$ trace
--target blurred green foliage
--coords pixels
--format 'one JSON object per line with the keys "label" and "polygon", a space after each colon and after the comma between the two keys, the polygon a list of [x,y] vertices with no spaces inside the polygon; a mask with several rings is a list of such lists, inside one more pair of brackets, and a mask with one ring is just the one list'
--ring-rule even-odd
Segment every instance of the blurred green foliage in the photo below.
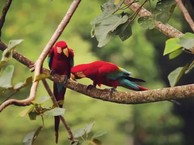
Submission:
{"label": "blurred green foliage", "polygon": [[[74,130],[94,121],[95,121],[94,132],[99,131],[107,131],[107,134],[100,138],[103,144],[116,145],[128,145],[137,144],[142,140],[141,144],[158,145],[158,144],[179,145],[182,141],[182,135],[179,129],[182,124],[181,120],[173,115],[171,111],[172,104],[168,102],[152,103],[140,105],[128,105],[116,104],[108,102],[104,102],[90,98],[76,92],[68,90],[65,102],[65,116],[70,126]],[[133,75],[146,80],[145,86],[151,88],[162,88],[163,84],[160,78],[158,68],[155,62],[156,50],[150,42],[145,38],[145,31],[135,22],[132,27],[133,35],[127,41],[123,42],[119,39],[115,38],[103,48],[97,48],[96,41],[90,37],[90,31],[92,27],[89,22],[100,13],[100,6],[104,1],[82,1],[74,16],[60,38],[66,40],[75,53],[75,64],[84,63],[100,59],[113,62],[131,71]],[[6,18],[6,22],[2,32],[2,41],[7,43],[12,39],[24,39],[24,42],[16,49],[25,56],[34,61],[37,59],[39,54],[50,38],[62,18],[65,14],[71,1],[69,0],[37,0],[29,1],[22,0],[13,2]],[[40,116],[35,121],[31,121],[28,116],[22,117],[18,114],[27,107],[22,107],[10,106],[3,111],[0,115],[1,120],[0,125],[0,144],[5,145],[21,145],[24,137],[27,133],[33,131],[42,124]],[[50,145],[54,144],[54,130],[52,117],[45,117],[45,125],[37,139],[35,145],[45,144]],[[32,74],[28,69],[14,60],[9,63],[15,65],[14,82],[23,81]],[[67,133],[61,124],[59,141],[59,145],[68,144]],[[26,98],[29,93],[29,87],[14,95],[15,98]],[[48,96],[41,83],[38,89],[37,97]],[[91,80],[86,79],[78,81],[85,84],[90,84]],[[0,6],[1,10],[6,0],[0,0]],[[2,102],[6,96],[0,95]],[[118,88],[119,91],[127,91],[126,89]],[[49,101],[47,105],[52,105]],[[46,62],[44,67],[47,67]],[[50,81],[48,82],[52,85]]]}

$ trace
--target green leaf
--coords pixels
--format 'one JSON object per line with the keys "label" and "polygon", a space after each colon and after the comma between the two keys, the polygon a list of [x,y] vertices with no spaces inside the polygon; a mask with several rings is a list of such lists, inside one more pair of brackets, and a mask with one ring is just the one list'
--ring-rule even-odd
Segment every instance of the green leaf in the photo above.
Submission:
{"label": "green leaf", "polygon": [[110,0],[108,1],[101,6],[102,14],[97,17],[93,20],[91,21],[91,25],[95,25],[99,24],[108,17],[114,13],[117,7],[116,6],[113,2],[114,1]]}
{"label": "green leaf", "polygon": [[61,116],[59,115],[63,116],[65,112],[65,110],[66,109],[57,107],[55,108],[54,108],[48,111],[44,112],[44,115],[53,117],[54,116]]}
{"label": "green leaf", "polygon": [[187,74],[188,73],[194,68],[194,61],[192,61],[191,64],[190,63],[185,73]]}
{"label": "green leaf", "polygon": [[132,34],[132,31],[130,23],[125,23],[121,25],[116,29],[117,32],[117,36],[118,34],[120,38],[123,42],[124,41],[129,38]]}
{"label": "green leaf", "polygon": [[33,145],[34,142],[39,134],[43,127],[41,126],[36,129],[36,130],[29,133],[24,137],[23,141],[24,145]]}
{"label": "green leaf", "polygon": [[194,34],[192,33],[188,33],[190,32],[186,33],[181,37],[178,39],[180,40],[179,43],[181,46],[187,49],[190,49],[194,47]]}
{"label": "green leaf", "polygon": [[142,28],[147,29],[153,29],[155,26],[155,19],[154,21],[153,17],[149,16],[143,16],[145,17],[140,17],[138,20],[138,22]]}
{"label": "green leaf", "polygon": [[99,131],[95,133],[92,137],[93,138],[97,138],[105,135],[106,133],[107,135],[107,131]]}
{"label": "green leaf", "polygon": [[181,48],[181,45],[179,43],[179,38],[171,38],[167,40],[165,46],[163,55],[165,55],[173,52]]}
{"label": "green leaf", "polygon": [[32,83],[32,77],[28,77],[24,82],[20,82],[16,84],[13,88],[15,90],[19,90],[23,88]]}
{"label": "green leaf", "polygon": [[168,75],[168,79],[170,84],[170,86],[175,86],[179,81],[187,69],[189,65],[188,64],[183,67],[179,67],[177,68]]}
{"label": "green leaf", "polygon": [[169,54],[169,59],[173,59],[180,55],[181,53],[182,55],[183,50],[181,49],[177,49],[179,50],[176,50],[173,52]]}
{"label": "green leaf", "polygon": [[32,105],[28,106],[18,114],[22,117],[23,117],[29,114],[34,108],[34,107],[35,106]]}
{"label": "green leaf", "polygon": [[0,69],[6,66],[7,65],[7,61],[3,60],[1,61],[0,62]]}
{"label": "green leaf", "polygon": [[40,98],[35,102],[38,104],[42,104],[51,99],[49,98],[51,97],[45,96],[44,96]]}
{"label": "green leaf", "polygon": [[0,87],[3,88],[12,88],[12,79],[14,71],[14,66],[13,65],[9,65],[3,70],[2,71],[0,75]]}
{"label": "green leaf", "polygon": [[157,2],[154,12],[156,19],[157,20],[158,20],[164,23],[167,23],[170,18],[172,15],[176,6],[176,2],[173,0],[161,0]]}
{"label": "green leaf", "polygon": [[116,33],[114,32],[117,28],[117,27],[126,22],[127,22],[128,18],[128,16],[126,15],[123,16],[119,15],[111,15],[105,19],[99,24],[94,27],[94,30],[91,30],[94,32],[92,32],[94,36],[95,36],[99,43],[98,42],[98,47],[101,47],[107,44]]}
{"label": "green leaf", "polygon": [[2,57],[1,61],[8,61],[11,57],[12,59],[12,52],[14,48],[15,50],[15,46],[16,47],[24,40],[20,39],[18,40],[13,40],[9,41],[8,47],[3,51]]}
{"label": "green leaf", "polygon": [[79,129],[75,131],[74,130],[74,134],[73,132],[75,138],[77,138],[81,137],[86,134],[90,133],[95,123],[96,122],[93,122],[87,125],[83,128]]}
{"label": "green leaf", "polygon": [[[102,14],[97,17],[92,21],[91,22],[92,27],[91,32],[91,37],[96,37],[96,38],[98,42],[98,47],[101,47],[107,44],[116,34],[115,29],[116,31],[117,27],[123,24],[129,19],[128,16],[129,15],[118,14],[114,14],[123,3],[124,0],[118,1],[117,0],[115,5],[114,3],[116,2],[113,0],[109,0],[109,1],[105,3],[101,6],[102,12]],[[123,32],[120,34],[120,38],[123,40],[129,37],[130,35]]]}
{"label": "green leaf", "polygon": [[87,134],[90,133],[95,123],[96,122],[93,122],[85,126],[85,131]]}

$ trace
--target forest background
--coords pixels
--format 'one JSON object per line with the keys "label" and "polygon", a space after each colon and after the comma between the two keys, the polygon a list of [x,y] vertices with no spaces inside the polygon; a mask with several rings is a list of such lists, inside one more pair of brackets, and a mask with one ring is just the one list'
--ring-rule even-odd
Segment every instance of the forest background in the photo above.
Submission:
{"label": "forest background", "polygon": [[[136,145],[140,144],[145,145],[158,145],[163,144],[174,145],[193,144],[192,140],[194,128],[192,121],[194,120],[193,105],[193,99],[181,100],[181,106],[167,101],[153,103],[134,105],[124,105],[101,101],[90,98],[68,89],[65,102],[65,116],[73,131],[90,123],[95,122],[94,128],[93,132],[102,131],[107,133],[100,138],[103,144],[116,145]],[[72,19],[60,38],[60,40],[64,40],[68,42],[68,46],[74,50],[75,54],[75,64],[85,63],[101,59],[101,60],[110,61],[131,71],[133,75],[146,80],[145,86],[151,89],[163,88],[169,85],[167,75],[177,67],[185,64],[190,58],[190,54],[183,54],[183,56],[173,60],[169,60],[168,56],[163,56],[163,53],[167,37],[163,34],[154,29],[148,30],[142,28],[136,20],[132,26],[133,35],[127,40],[123,42],[118,38],[115,38],[109,43],[102,48],[97,48],[97,41],[90,36],[91,27],[90,22],[101,12],[100,7],[106,1],[82,1],[79,6]],[[35,61],[57,26],[70,5],[71,1],[52,1],[44,0],[40,1],[36,0],[27,2],[23,0],[19,2],[13,1],[10,9],[7,15],[1,38],[4,42],[8,43],[12,39],[24,39],[23,43],[17,47],[17,51],[33,61]],[[1,113],[0,134],[0,144],[7,145],[15,144],[16,145],[21,145],[24,137],[27,133],[34,130],[42,123],[40,117],[33,121],[30,120],[28,116],[21,117],[21,113],[26,107],[20,107],[12,106],[7,108]],[[54,144],[53,117],[45,117],[45,125],[38,138],[34,144]],[[13,82],[23,81],[32,74],[29,69],[14,60],[10,60],[15,66],[14,78]],[[176,10],[169,22],[172,25],[183,32],[187,32],[191,31],[184,19],[180,11]],[[68,143],[67,135],[64,129],[60,128],[60,144]],[[182,78],[179,84],[184,84],[193,83],[194,78],[188,74]],[[20,92],[13,97],[24,98],[28,95],[30,86]],[[48,96],[42,85],[40,85],[37,92],[37,97]],[[78,81],[84,84],[90,84],[91,80],[86,79]],[[1,10],[6,0],[0,0],[0,6]],[[194,12],[188,1],[186,4],[191,12]],[[3,101],[6,97],[1,95],[0,101]],[[119,91],[127,91],[126,89],[118,88]],[[48,67],[45,62],[44,67]]]}

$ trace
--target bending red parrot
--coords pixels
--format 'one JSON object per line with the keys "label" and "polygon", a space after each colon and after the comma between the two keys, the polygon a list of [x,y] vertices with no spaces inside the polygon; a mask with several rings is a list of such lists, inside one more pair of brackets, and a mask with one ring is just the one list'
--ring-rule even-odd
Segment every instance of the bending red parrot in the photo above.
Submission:
{"label": "bending red parrot", "polygon": [[116,88],[117,86],[121,86],[126,88],[138,91],[141,91],[148,90],[148,89],[135,83],[136,82],[145,82],[145,81],[141,79],[129,77],[131,73],[124,69],[112,63],[103,61],[94,61],[94,62],[86,64],[82,64],[72,67],[71,72],[77,80],[78,79],[86,77],[91,79],[92,81],[93,79],[93,84],[94,86],[103,84],[111,87]]}
{"label": "bending red parrot", "polygon": [[[48,57],[48,61],[49,67],[52,73],[55,73],[59,75],[65,75],[69,78],[70,78],[70,74],[71,68],[73,65],[73,60],[74,54],[72,49],[68,48],[68,47],[65,41],[58,41],[51,49]],[[66,89],[62,84],[54,83],[53,85],[53,89],[54,95],[59,105],[59,107],[63,107],[63,103],[64,97],[66,90]],[[56,143],[58,143],[58,132],[59,128],[60,120],[59,116],[55,116],[55,129]]]}

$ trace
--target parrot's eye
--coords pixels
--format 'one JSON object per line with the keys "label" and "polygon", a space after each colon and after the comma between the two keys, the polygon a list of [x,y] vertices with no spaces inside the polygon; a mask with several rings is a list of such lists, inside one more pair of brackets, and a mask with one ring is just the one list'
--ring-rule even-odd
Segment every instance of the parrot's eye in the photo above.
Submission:
{"label": "parrot's eye", "polygon": [[57,53],[60,53],[58,54],[62,53],[62,48],[61,47],[57,47]]}

